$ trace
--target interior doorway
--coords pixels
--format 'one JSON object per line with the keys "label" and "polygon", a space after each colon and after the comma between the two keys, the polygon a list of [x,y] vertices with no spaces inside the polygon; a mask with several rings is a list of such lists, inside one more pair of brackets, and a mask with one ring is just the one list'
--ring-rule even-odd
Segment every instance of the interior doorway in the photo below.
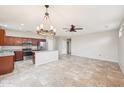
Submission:
{"label": "interior doorway", "polygon": [[71,55],[71,38],[68,38],[66,42],[67,44],[67,55]]}

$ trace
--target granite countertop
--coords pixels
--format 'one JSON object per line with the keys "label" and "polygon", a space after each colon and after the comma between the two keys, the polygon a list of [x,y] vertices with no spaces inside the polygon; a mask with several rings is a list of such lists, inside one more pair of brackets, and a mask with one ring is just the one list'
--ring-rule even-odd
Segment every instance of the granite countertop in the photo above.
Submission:
{"label": "granite countertop", "polygon": [[44,52],[48,52],[59,51],[57,50],[43,50],[39,51],[32,51],[36,53]]}
{"label": "granite countertop", "polygon": [[10,50],[0,50],[0,57],[9,56],[13,56],[14,55],[14,51]]}
{"label": "granite countertop", "polygon": [[12,51],[22,51],[22,49],[15,49]]}

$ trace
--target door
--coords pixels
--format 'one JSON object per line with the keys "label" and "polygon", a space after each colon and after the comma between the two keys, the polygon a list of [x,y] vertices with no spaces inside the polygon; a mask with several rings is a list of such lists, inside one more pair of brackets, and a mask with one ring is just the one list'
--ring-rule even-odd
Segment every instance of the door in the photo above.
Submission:
{"label": "door", "polygon": [[71,39],[69,39],[71,38],[67,39],[67,55],[71,55]]}

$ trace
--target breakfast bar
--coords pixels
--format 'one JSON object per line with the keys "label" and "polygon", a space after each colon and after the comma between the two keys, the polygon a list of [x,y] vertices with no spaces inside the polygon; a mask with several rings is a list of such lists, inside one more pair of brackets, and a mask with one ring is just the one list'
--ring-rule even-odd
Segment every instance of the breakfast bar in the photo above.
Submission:
{"label": "breakfast bar", "polygon": [[58,51],[56,50],[52,50],[48,51],[33,51],[34,53],[34,64],[37,66],[43,64],[45,64],[49,62],[57,61],[58,59]]}

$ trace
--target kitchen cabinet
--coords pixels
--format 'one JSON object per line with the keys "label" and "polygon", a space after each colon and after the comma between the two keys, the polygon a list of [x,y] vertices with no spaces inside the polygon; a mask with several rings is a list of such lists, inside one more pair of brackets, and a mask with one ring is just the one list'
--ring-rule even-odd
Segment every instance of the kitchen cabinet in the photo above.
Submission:
{"label": "kitchen cabinet", "polygon": [[37,66],[43,64],[45,64],[49,62],[53,62],[58,60],[58,51],[57,50],[55,51],[34,51],[35,55],[34,53],[34,58],[33,63]]}
{"label": "kitchen cabinet", "polygon": [[5,35],[4,40],[2,44],[5,46],[22,46],[23,43],[32,42],[32,45],[37,46],[38,42],[42,41],[43,42],[47,41],[44,39],[40,39],[30,38],[16,37],[10,36],[6,36]]}
{"label": "kitchen cabinet", "polygon": [[4,57],[0,57],[0,75],[12,72],[14,69],[14,56],[2,56]]}
{"label": "kitchen cabinet", "polygon": [[34,46],[37,46],[38,42],[43,41],[41,42],[46,42],[46,39],[42,39],[30,38],[19,37],[7,36],[5,34],[5,30],[4,29],[0,29],[0,46],[22,46],[22,43],[28,42],[32,42],[33,47]]}
{"label": "kitchen cabinet", "polygon": [[15,55],[14,59],[16,60],[14,61],[19,61],[23,60],[23,51],[14,51]]}
{"label": "kitchen cabinet", "polygon": [[22,43],[24,43],[28,41],[28,39],[26,38],[22,38]]}
{"label": "kitchen cabinet", "polygon": [[46,42],[46,39],[38,39],[40,43],[41,42]]}
{"label": "kitchen cabinet", "polygon": [[32,45],[37,45],[38,43],[38,39],[32,39]]}
{"label": "kitchen cabinet", "polygon": [[19,46],[22,45],[22,39],[17,37],[14,37],[13,39],[13,43],[15,46]]}
{"label": "kitchen cabinet", "polygon": [[4,44],[5,31],[4,29],[0,29],[0,46],[3,46]]}
{"label": "kitchen cabinet", "polygon": [[14,44],[14,38],[8,36],[6,37],[5,38],[4,45],[11,46],[15,45]]}

